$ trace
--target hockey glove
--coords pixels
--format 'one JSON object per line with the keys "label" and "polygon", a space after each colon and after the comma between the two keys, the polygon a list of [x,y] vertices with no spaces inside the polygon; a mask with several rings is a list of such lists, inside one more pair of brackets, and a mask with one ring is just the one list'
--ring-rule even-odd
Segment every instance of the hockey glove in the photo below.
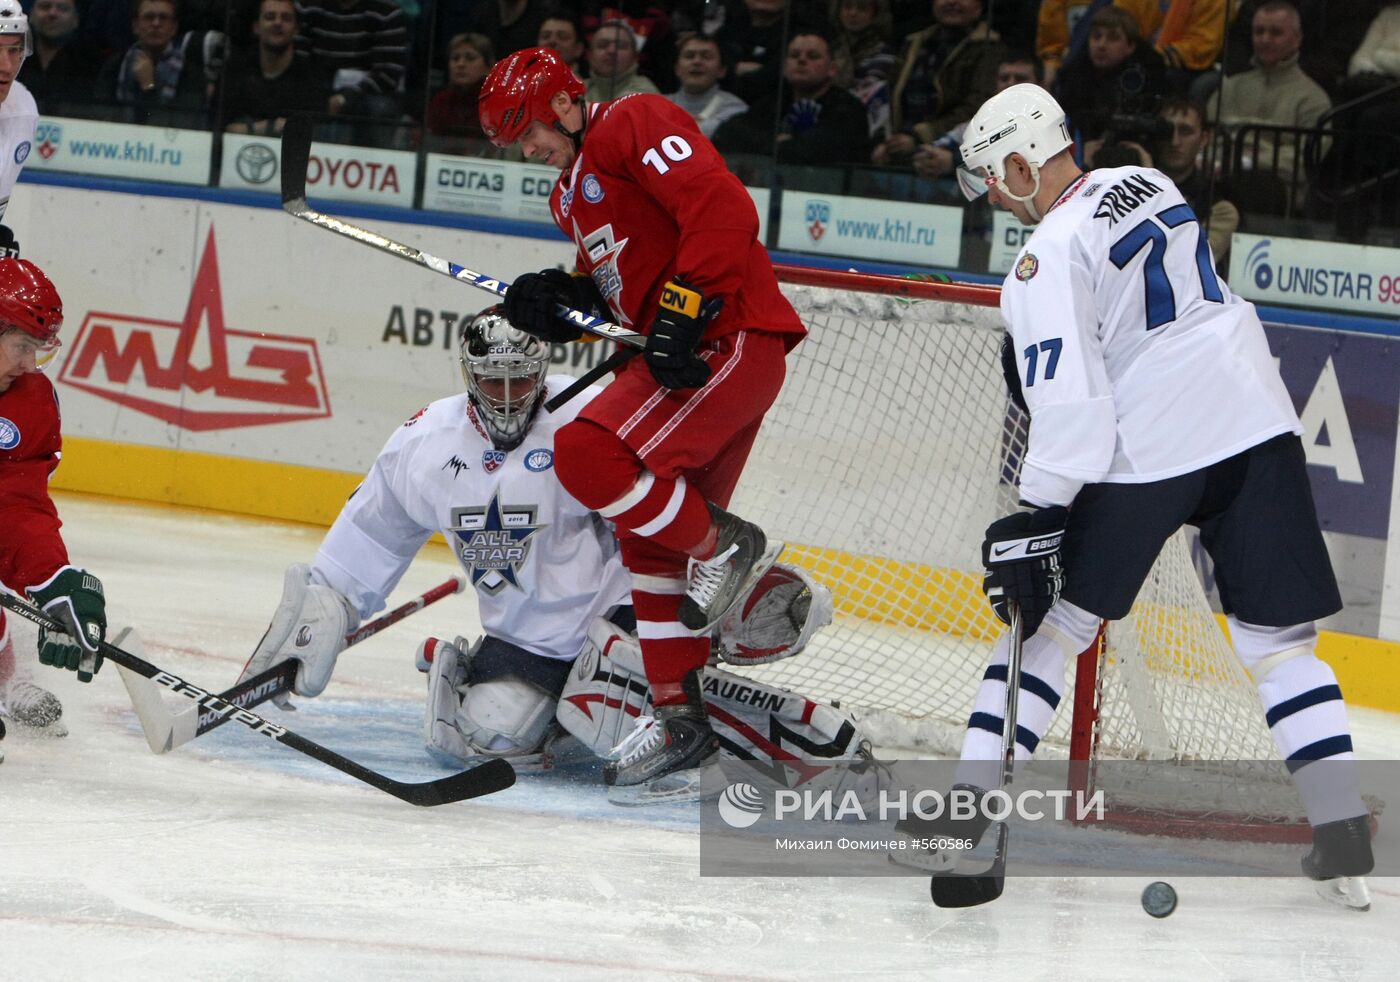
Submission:
{"label": "hockey glove", "polygon": [[707,363],[696,355],[695,351],[709,323],[723,307],[723,298],[706,299],[703,294],[676,277],[663,287],[657,314],[651,326],[644,355],[653,376],[660,385],[673,389],[688,389],[703,386],[710,378],[711,370]]}
{"label": "hockey glove", "polygon": [[99,670],[103,660],[97,644],[106,638],[105,600],[102,585],[98,578],[84,570],[65,565],[44,583],[27,591],[32,601],[63,626],[65,633],[57,632],[41,627],[39,633],[39,659],[40,663],[77,672],[79,681],[89,683]]}
{"label": "hockey glove", "polygon": [[1010,624],[1009,602],[1016,601],[1022,613],[1023,637],[1029,638],[1036,632],[1045,615],[1059,598],[1063,580],[1059,554],[1068,516],[1068,510],[1060,505],[1013,513],[993,523],[987,529],[983,545],[983,561],[986,569],[983,588],[998,618]]}
{"label": "hockey glove", "polygon": [[595,316],[607,316],[607,304],[591,278],[585,274],[550,268],[537,273],[527,273],[517,278],[507,290],[502,305],[505,316],[514,326],[546,342],[563,343],[579,339],[584,333],[557,315],[556,308],[561,304]]}
{"label": "hockey glove", "polygon": [[0,223],[0,259],[7,258],[20,259],[20,248],[12,230],[7,226]]}

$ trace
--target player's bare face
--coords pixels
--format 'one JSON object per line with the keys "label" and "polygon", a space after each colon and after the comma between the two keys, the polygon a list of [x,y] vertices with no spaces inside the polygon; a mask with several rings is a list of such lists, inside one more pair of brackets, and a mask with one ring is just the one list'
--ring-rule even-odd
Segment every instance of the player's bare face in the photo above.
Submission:
{"label": "player's bare face", "polygon": [[38,370],[37,358],[40,346],[36,340],[18,329],[9,329],[0,336],[0,393],[8,390],[15,380],[24,374]]}
{"label": "player's bare face", "polygon": [[0,103],[7,97],[23,60],[23,37],[16,35],[0,35]]}
{"label": "player's bare face", "polygon": [[519,142],[526,159],[563,170],[571,166],[575,156],[573,143],[570,139],[553,127],[535,119],[528,125]]}

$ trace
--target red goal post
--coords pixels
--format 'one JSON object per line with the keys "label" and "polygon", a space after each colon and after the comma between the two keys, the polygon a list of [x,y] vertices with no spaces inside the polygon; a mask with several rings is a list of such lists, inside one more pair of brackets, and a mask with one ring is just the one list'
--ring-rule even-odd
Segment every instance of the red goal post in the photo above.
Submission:
{"label": "red goal post", "polygon": [[[789,545],[783,559],[808,568],[834,591],[837,617],[801,657],[752,669],[756,676],[851,709],[878,744],[955,755],[991,648],[1002,630],[981,593],[980,541],[987,524],[1016,507],[1015,484],[1029,423],[1007,398],[997,355],[1002,331],[998,287],[780,265],[775,267],[785,293],[809,327],[809,337],[790,355],[788,380],[764,424],[733,506]],[[1306,842],[1309,833],[1301,808],[1266,727],[1255,687],[1230,649],[1200,585],[1184,535],[1178,534],[1163,551],[1128,619],[1113,623],[1071,669],[1064,701],[1037,754],[1087,762],[1073,769],[1089,789],[1105,789],[1110,805],[1108,824],[1162,834]],[[1177,761],[1185,767],[1182,785],[1154,798],[1153,790],[1105,788],[1101,761]],[[1221,808],[1214,796],[1238,803],[1243,782],[1258,790],[1258,809]]]}

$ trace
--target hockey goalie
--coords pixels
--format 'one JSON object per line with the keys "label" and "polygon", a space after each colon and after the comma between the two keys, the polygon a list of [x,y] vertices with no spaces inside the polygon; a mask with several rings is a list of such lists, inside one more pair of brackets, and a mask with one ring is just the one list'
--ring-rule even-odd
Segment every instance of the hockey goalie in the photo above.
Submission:
{"label": "hockey goalie", "polygon": [[[496,307],[467,320],[459,336],[459,359],[466,392],[433,402],[395,431],[327,534],[312,563],[287,570],[281,602],[242,677],[246,679],[288,658],[298,661],[294,692],[310,698],[325,690],[348,632],[380,609],[420,548],[435,530],[446,538],[477,594],[482,638],[428,639],[419,646],[419,667],[428,675],[425,739],[431,751],[458,760],[502,756],[521,768],[550,766],[568,748],[618,760],[618,745],[648,733],[650,699],[631,601],[632,583],[609,525],[566,494],[553,473],[554,436],[600,389],[591,386],[552,413],[540,412],[545,401],[573,382],[569,376],[547,376],[550,347],[513,327]],[[867,764],[870,753],[854,720],[840,710],[718,667],[720,661],[739,666],[793,657],[832,616],[831,594],[802,570],[780,564],[770,569],[724,618],[711,641],[716,656],[703,675],[704,702],[724,754],[764,762],[790,763],[798,781],[813,769],[802,761]],[[611,798],[621,804],[702,797],[718,774],[713,765],[672,774],[635,787],[609,789]],[[647,586],[685,590],[684,579]]]}

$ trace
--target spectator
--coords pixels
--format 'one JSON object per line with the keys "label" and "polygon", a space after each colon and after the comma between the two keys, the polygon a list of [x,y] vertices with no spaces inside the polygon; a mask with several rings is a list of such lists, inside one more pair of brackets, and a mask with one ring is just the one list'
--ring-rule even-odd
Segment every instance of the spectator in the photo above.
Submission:
{"label": "spectator", "polygon": [[[401,113],[401,93],[407,64],[408,34],[404,13],[394,0],[324,0],[315,4],[298,0],[297,9],[302,32],[299,40],[314,69],[330,77],[330,93],[324,106],[331,116],[397,119]],[[373,130],[360,135],[373,137]]]}
{"label": "spectator", "polygon": [[[829,39],[821,33],[805,30],[794,35],[787,47],[781,91],[756,102],[749,111],[728,121],[715,133],[715,146],[723,152],[767,153],[773,150],[779,164],[832,165],[864,162],[870,150],[865,108],[855,96],[834,84],[838,69],[833,58]],[[773,126],[774,118],[779,119],[776,135]]]}
{"label": "spectator", "polygon": [[1207,228],[1209,243],[1218,268],[1228,269],[1228,255],[1233,234],[1240,227],[1240,213],[1238,207],[1225,198],[1227,193],[1221,186],[1212,187],[1208,174],[1201,169],[1201,156],[1211,141],[1211,133],[1204,109],[1201,105],[1178,97],[1164,99],[1159,111],[1160,116],[1172,126],[1172,135],[1159,143],[1156,153],[1148,158],[1147,165],[1157,167],[1172,180]]}
{"label": "spectator", "polygon": [[[1303,41],[1300,50],[1300,66],[1337,101],[1339,90],[1348,73],[1348,63],[1358,49],[1370,24],[1385,0],[1349,0],[1339,3],[1328,0],[1295,0],[1303,32]],[[1233,75],[1248,70],[1253,56],[1253,19],[1258,7],[1266,0],[1243,0],[1237,6],[1227,35],[1223,61],[1225,75]]]}
{"label": "spectator", "polygon": [[960,122],[966,122],[994,90],[996,70],[1004,50],[999,38],[983,21],[983,0],[932,0],[933,25],[907,36],[891,93],[891,117],[888,137],[874,148],[871,159],[878,165],[910,165],[918,144],[931,142]]}
{"label": "spectator", "polygon": [[[1219,92],[1212,96],[1208,112],[1226,131],[1238,137],[1241,127],[1266,126],[1293,128],[1299,131],[1312,129],[1331,104],[1326,92],[1299,67],[1299,53],[1303,37],[1298,10],[1290,0],[1267,0],[1258,7],[1253,18],[1253,69],[1225,79]],[[1297,152],[1303,133],[1283,134],[1256,131],[1245,135],[1246,145],[1236,152],[1241,166],[1270,170],[1287,186],[1287,192],[1296,198],[1303,191],[1302,176],[1297,167]]]}
{"label": "spectator", "polygon": [[1212,68],[1221,52],[1226,28],[1229,0],[1115,0],[1116,4],[1132,13],[1140,26],[1142,36],[1150,41],[1171,72],[1179,76],[1183,90],[1190,77]]}
{"label": "spectator", "polygon": [[461,33],[477,33],[487,36],[500,57],[536,44],[543,22],[551,13],[550,5],[542,0],[475,0],[457,6],[450,2],[443,2],[443,35],[455,36]]}
{"label": "spectator", "polygon": [[672,76],[675,51],[670,4],[661,5],[643,0],[617,0],[607,3],[590,0],[582,4],[581,20],[585,36],[589,36],[602,24],[617,21],[625,21],[637,38],[638,72],[660,87],[668,89],[677,82]]}
{"label": "spectator", "polygon": [[866,106],[871,135],[881,132],[889,125],[889,83],[895,63],[895,53],[891,41],[892,17],[889,0],[831,0],[829,11],[833,33],[833,54],[838,70],[836,84],[852,93]]}
{"label": "spectator", "polygon": [[[915,172],[923,177],[938,178],[951,175],[962,162],[960,149],[964,139],[967,124],[964,120],[930,143],[921,144],[914,154],[913,163]],[[1024,52],[1009,51],[1003,58],[997,68],[996,91],[1000,92],[1016,84],[1029,83],[1044,85],[1044,68],[1035,56]]]}
{"label": "spectator", "polygon": [[628,94],[643,93],[660,94],[653,81],[638,73],[637,65],[638,39],[630,26],[624,21],[615,21],[601,25],[589,41],[588,56],[590,75],[585,84],[585,99],[590,102],[614,100]]}
{"label": "spectator", "polygon": [[35,0],[29,16],[30,33],[33,40],[33,54],[24,60],[17,77],[32,92],[41,114],[60,114],[64,106],[79,105],[90,102],[101,61],[100,53],[79,38],[79,14],[74,0]]}
{"label": "spectator", "polygon": [[587,73],[581,62],[584,54],[583,33],[578,18],[558,11],[553,11],[542,21],[536,40],[537,46],[549,48],[555,51],[570,69],[581,78]]}
{"label": "spectator", "polygon": [[719,126],[729,119],[745,112],[749,106],[736,96],[721,89],[718,83],[725,76],[726,68],[720,47],[713,37],[697,34],[682,41],[677,57],[676,74],[680,82],[680,88],[666,97],[691,115],[703,133],[712,139]]}
{"label": "spectator", "polygon": [[1157,128],[1156,109],[1165,91],[1165,67],[1159,54],[1142,40],[1135,17],[1122,8],[1107,5],[1091,15],[1085,52],[1069,61],[1060,72],[1058,100],[1066,112],[1076,142],[1082,145],[1105,138],[1120,138],[1145,144],[1152,142],[1152,131]]}
{"label": "spectator", "polygon": [[261,0],[251,31],[257,43],[254,50],[234,53],[224,77],[222,109],[226,132],[264,135],[280,135],[287,116],[295,112],[316,112],[323,105],[322,83],[308,63],[295,58],[294,43],[298,26],[297,13],[293,0]]}
{"label": "spectator", "polygon": [[1043,0],[1038,12],[1035,51],[1044,63],[1044,86],[1055,89],[1059,72],[1064,64],[1082,54],[1087,45],[1088,31],[1088,15],[1109,4],[1110,0]]}
{"label": "spectator", "polygon": [[448,85],[432,97],[427,112],[427,129],[434,136],[448,138],[437,142],[436,148],[443,152],[469,154],[489,145],[480,125],[478,103],[483,80],[496,59],[489,39],[484,35],[467,33],[451,37],[448,46]]}
{"label": "spectator", "polygon": [[777,88],[782,68],[788,0],[743,0],[743,4],[730,9],[716,36],[724,51],[726,64],[730,65],[732,74],[727,83],[728,88],[750,105],[764,95],[772,93]]}
{"label": "spectator", "polygon": [[205,114],[212,84],[221,64],[223,37],[217,32],[181,32],[175,0],[136,0],[132,21],[136,42],[124,53],[109,59],[97,81],[99,95],[111,98],[126,108],[128,121],[187,128],[206,126]]}
{"label": "spectator", "polygon": [[[1375,78],[1378,84],[1391,84],[1400,78],[1400,4],[1393,1],[1377,12],[1362,41],[1349,63],[1349,79],[1367,76]],[[1364,84],[1360,87],[1368,90],[1376,86]]]}

